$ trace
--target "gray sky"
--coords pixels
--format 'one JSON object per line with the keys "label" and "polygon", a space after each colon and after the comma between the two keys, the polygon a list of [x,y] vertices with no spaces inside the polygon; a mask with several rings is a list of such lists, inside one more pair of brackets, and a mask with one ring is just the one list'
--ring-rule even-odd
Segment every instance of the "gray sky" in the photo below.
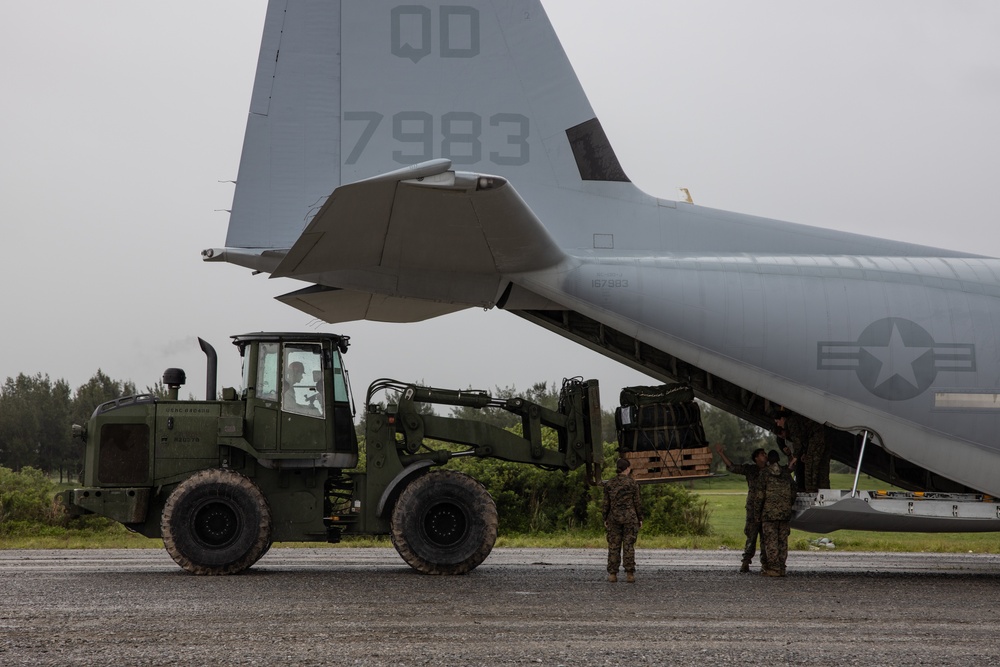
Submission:
{"label": "gray sky", "polygon": [[[164,4],[126,0],[43,0],[0,3],[0,46],[4,85],[0,163],[0,289],[3,323],[0,380],[22,372],[66,379],[74,390],[100,368],[116,379],[132,379],[141,388],[156,382],[168,365],[188,371],[187,392],[204,395],[204,360],[194,340],[201,335],[220,351],[220,385],[237,385],[240,365],[227,336],[248,331],[316,329],[310,317],[272,299],[304,284],[266,278],[229,265],[201,263],[199,250],[224,244],[231,198],[237,171],[266,0],[178,0]],[[1000,185],[1000,5],[996,0],[859,0],[817,1],[542,0],[627,173],[640,188],[658,197],[678,199],[680,186],[689,188],[696,204],[1000,257],[997,193]],[[319,328],[353,336],[347,361],[356,395],[381,376],[448,387],[530,386],[532,382],[581,375],[601,379],[605,407],[611,407],[621,386],[651,380],[506,313],[472,310],[424,323],[399,325],[360,322]]]}

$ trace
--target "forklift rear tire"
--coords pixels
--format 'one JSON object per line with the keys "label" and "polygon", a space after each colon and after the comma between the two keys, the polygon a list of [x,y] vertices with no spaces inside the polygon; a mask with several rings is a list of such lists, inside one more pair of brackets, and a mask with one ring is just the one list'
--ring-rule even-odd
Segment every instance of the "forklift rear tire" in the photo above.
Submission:
{"label": "forklift rear tire", "polygon": [[492,549],[497,537],[498,519],[495,503],[485,487],[469,475],[450,470],[435,470],[419,477],[407,485],[401,493],[394,507],[391,520],[391,540],[401,556],[411,567],[424,574],[456,575],[469,572],[485,560]]}
{"label": "forklift rear tire", "polygon": [[271,544],[271,514],[265,497],[252,480],[235,471],[223,469],[209,469],[198,472],[181,483],[168,497],[161,518],[161,531],[166,549],[176,563],[189,572],[201,575],[223,575],[239,573],[249,568],[261,558]]}

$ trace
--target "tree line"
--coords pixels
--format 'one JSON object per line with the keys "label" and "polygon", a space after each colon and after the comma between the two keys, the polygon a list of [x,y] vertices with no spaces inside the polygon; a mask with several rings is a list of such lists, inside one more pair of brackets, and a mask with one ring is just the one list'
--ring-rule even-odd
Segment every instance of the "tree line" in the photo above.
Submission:
{"label": "tree line", "polygon": [[[112,379],[100,369],[87,382],[73,390],[65,380],[54,380],[42,373],[7,378],[0,389],[0,466],[18,471],[26,467],[39,469],[60,479],[78,477],[83,465],[84,444],[71,438],[71,424],[87,424],[97,406],[111,400],[139,393],[133,381]],[[749,460],[749,453],[757,447],[766,447],[774,441],[767,432],[711,406],[702,405],[702,419],[709,442],[723,444],[734,461]],[[522,393],[512,386],[497,387],[493,393],[495,398],[522,397],[555,410],[559,397],[558,383],[538,382]],[[487,421],[506,428],[519,424],[519,417],[502,410],[479,410],[472,408],[452,408],[452,416]],[[617,442],[612,411],[604,411],[602,440],[611,443]],[[161,382],[143,392],[165,398],[166,390]]]}
{"label": "tree line", "polygon": [[[53,380],[46,374],[27,375],[22,373],[15,377],[8,377],[0,389],[0,466],[16,471],[29,467],[41,470],[52,475],[58,474],[60,480],[78,478],[83,466],[84,444],[72,438],[71,424],[86,424],[96,408],[102,403],[138,392],[133,381],[113,379],[99,369],[88,381],[73,391],[64,379]],[[166,395],[164,387],[159,383],[153,387],[147,387],[146,392],[162,396]]]}

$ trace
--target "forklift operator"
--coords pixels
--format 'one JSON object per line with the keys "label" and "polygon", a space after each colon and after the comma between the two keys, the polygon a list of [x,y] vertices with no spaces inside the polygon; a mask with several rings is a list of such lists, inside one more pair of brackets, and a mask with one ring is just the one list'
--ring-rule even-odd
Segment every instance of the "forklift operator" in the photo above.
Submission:
{"label": "forklift operator", "polygon": [[315,399],[310,402],[307,397],[304,402],[298,398],[300,394],[295,390],[302,387],[302,380],[305,374],[304,364],[299,361],[294,361],[288,364],[284,386],[282,407],[285,411],[303,414],[316,415],[320,414],[320,410],[314,405]]}

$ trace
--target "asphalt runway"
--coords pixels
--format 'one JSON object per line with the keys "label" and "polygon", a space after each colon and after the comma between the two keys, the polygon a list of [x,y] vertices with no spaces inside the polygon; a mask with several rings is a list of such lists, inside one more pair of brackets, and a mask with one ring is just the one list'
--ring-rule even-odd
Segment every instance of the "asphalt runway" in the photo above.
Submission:
{"label": "asphalt runway", "polygon": [[391,549],[273,549],[247,574],[229,577],[197,577],[186,574],[161,550],[0,550],[0,665],[691,665],[807,664],[812,665],[1000,665],[996,607],[1000,588],[1000,555],[792,552],[788,560],[789,577],[776,579],[738,573],[739,553],[731,551],[639,550],[636,584],[605,582],[603,550],[497,549],[473,574],[457,577],[422,576],[409,569]]}

